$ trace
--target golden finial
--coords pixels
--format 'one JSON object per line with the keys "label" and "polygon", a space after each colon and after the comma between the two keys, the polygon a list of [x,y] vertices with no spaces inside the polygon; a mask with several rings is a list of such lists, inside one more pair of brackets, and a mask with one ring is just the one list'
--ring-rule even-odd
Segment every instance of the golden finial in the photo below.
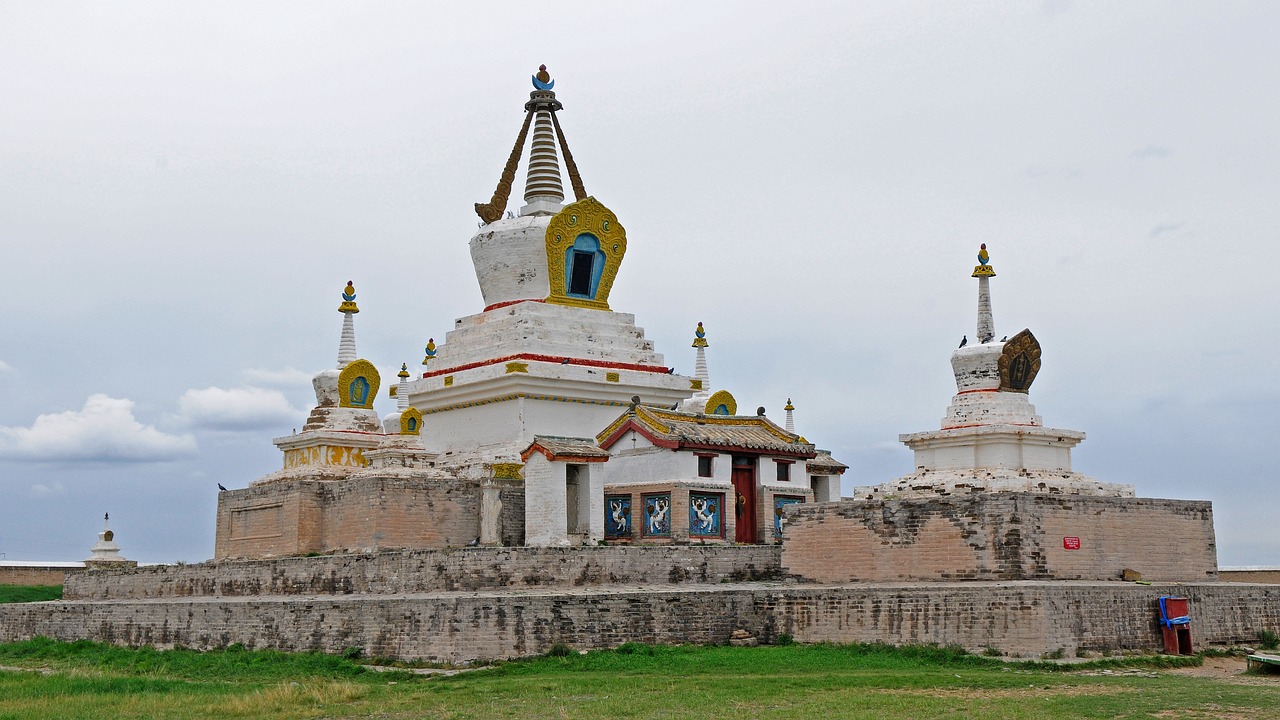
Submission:
{"label": "golden finial", "polygon": [[993,268],[989,263],[989,254],[987,251],[985,243],[982,243],[978,255],[979,265],[975,267],[972,277],[994,277],[996,274]]}
{"label": "golden finial", "polygon": [[692,347],[699,348],[704,348],[709,346],[709,345],[705,337],[706,333],[702,322],[699,322],[695,331],[695,338],[692,344]]}
{"label": "golden finial", "polygon": [[432,360],[436,359],[437,351],[433,338],[430,338],[425,348],[425,356],[422,365],[426,365]]}
{"label": "golden finial", "polygon": [[356,297],[356,293],[352,281],[348,281],[346,286],[342,293],[343,301],[338,309],[341,312],[359,313],[359,310],[355,301]]}
{"label": "golden finial", "polygon": [[403,378],[408,378],[411,376],[407,369],[407,363],[402,363],[401,371],[397,375],[398,377]]}
{"label": "golden finial", "polygon": [[795,409],[790,398],[788,398],[786,406],[785,405],[784,410],[788,411],[792,411]]}

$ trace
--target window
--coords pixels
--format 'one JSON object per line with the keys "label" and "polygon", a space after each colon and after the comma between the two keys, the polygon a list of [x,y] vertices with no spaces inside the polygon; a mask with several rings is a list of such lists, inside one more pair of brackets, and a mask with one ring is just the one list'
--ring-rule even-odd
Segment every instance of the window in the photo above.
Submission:
{"label": "window", "polygon": [[569,286],[569,293],[574,295],[591,296],[591,284],[594,261],[594,253],[574,250],[572,254],[572,265]]}
{"label": "window", "polygon": [[698,477],[708,478],[713,476],[713,456],[698,456]]}
{"label": "window", "polygon": [[777,481],[782,482],[788,482],[791,480],[790,473],[792,462],[788,461],[775,461],[777,470]]}

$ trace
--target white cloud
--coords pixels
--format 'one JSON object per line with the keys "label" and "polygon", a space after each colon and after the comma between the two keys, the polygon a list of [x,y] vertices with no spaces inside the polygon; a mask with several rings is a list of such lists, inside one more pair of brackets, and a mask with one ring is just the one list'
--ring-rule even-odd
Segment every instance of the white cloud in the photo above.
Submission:
{"label": "white cloud", "polygon": [[133,415],[134,401],[122,398],[113,398],[103,394],[94,394],[87,399],[81,410],[39,415],[31,427],[0,427],[0,458],[46,462],[71,461],[127,461],[142,462],[171,460],[191,455],[198,449],[193,436],[167,434],[149,425],[143,425]]}
{"label": "white cloud", "polygon": [[61,497],[66,495],[66,490],[62,483],[58,482],[54,482],[48,485],[42,484],[36,484],[31,487],[28,492],[28,497],[35,499],[44,499],[56,497]]}
{"label": "white cloud", "polygon": [[274,370],[254,368],[244,370],[240,373],[246,383],[265,385],[282,386],[308,385],[316,373],[303,371],[292,367],[288,367],[280,370]]}
{"label": "white cloud", "polygon": [[187,421],[195,426],[220,430],[252,430],[295,421],[306,412],[294,408],[280,391],[253,387],[225,389],[216,387],[186,390],[179,400],[180,415]]}
{"label": "white cloud", "polygon": [[13,368],[3,361],[0,361],[0,373],[13,370]]}

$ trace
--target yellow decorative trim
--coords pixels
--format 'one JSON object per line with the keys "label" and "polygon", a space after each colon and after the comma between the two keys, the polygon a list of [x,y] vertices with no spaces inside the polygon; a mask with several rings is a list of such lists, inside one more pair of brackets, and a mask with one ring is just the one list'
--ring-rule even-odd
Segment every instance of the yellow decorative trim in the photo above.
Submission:
{"label": "yellow decorative trim", "polygon": [[528,363],[524,362],[508,362],[506,365],[506,373],[528,373]]}
{"label": "yellow decorative trim", "polygon": [[453,375],[448,375],[443,378],[443,385],[447,387],[453,385],[454,379]]}
{"label": "yellow decorative trim", "polygon": [[291,449],[284,452],[284,469],[308,466],[322,465],[358,467],[367,467],[369,463],[362,448],[320,445],[302,448]]}
{"label": "yellow decorative trim", "polygon": [[393,385],[389,387],[389,397],[393,398],[397,397],[398,393],[398,385]]}
{"label": "yellow decorative trim", "polygon": [[[371,409],[380,385],[380,376],[374,365],[365,359],[359,359],[350,363],[340,371],[338,380],[339,396],[339,405],[343,407],[365,409]],[[363,381],[363,390],[358,386]],[[358,401],[363,397],[363,402]]]}
{"label": "yellow decorative trim", "polygon": [[523,479],[522,471],[523,465],[519,463],[496,463],[492,465],[492,469],[495,479],[511,479],[518,480]]}
{"label": "yellow decorative trim", "polygon": [[994,277],[996,274],[993,267],[989,265],[979,265],[975,267],[971,277]]}
{"label": "yellow decorative trim", "polygon": [[558,396],[521,393],[513,393],[507,395],[470,402],[444,406],[423,411],[424,415],[432,414],[520,399],[574,403],[620,407],[625,407],[629,403],[614,401],[606,401]]}
{"label": "yellow decorative trim", "polygon": [[605,378],[607,382],[620,382],[620,377],[618,372],[607,372]]}
{"label": "yellow decorative trim", "polygon": [[731,416],[736,414],[737,406],[736,400],[727,390],[721,390],[712,394],[707,401],[705,407],[710,415],[720,405],[725,405],[728,411]]}
{"label": "yellow decorative trim", "polygon": [[690,389],[695,390],[703,390],[703,383],[701,379],[690,379]]}
{"label": "yellow decorative trim", "polygon": [[[546,233],[546,246],[550,295],[545,299],[549,303],[609,311],[608,298],[626,249],[626,233],[612,212],[592,196],[564,206],[562,211],[551,218]],[[604,265],[593,300],[567,295],[566,272],[566,253],[581,234],[590,234],[597,238],[600,250],[604,253]]]}
{"label": "yellow decorative trim", "polygon": [[410,406],[400,417],[400,434],[417,436],[421,434],[422,420],[422,412]]}

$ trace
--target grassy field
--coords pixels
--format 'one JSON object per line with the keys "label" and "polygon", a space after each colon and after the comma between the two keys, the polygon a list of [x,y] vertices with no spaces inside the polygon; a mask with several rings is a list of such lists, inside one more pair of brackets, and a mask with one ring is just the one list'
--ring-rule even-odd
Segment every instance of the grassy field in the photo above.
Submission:
{"label": "grassy field", "polygon": [[38,602],[61,599],[63,586],[36,586],[14,585],[0,585],[0,604],[5,603]]}
{"label": "grassy field", "polygon": [[938,648],[868,646],[794,645],[751,648],[622,646],[619,650],[543,657],[441,677],[423,677],[404,670],[381,673],[351,660],[331,656],[231,649],[215,652],[128,650],[88,642],[66,643],[39,640],[0,646],[0,666],[25,669],[0,670],[0,718],[423,718],[880,718],[1280,718],[1280,676],[1260,677],[1245,685],[1238,680],[1191,677],[1158,666],[1187,663],[1185,659],[1110,660],[1067,668],[1050,663],[1010,663]]}

